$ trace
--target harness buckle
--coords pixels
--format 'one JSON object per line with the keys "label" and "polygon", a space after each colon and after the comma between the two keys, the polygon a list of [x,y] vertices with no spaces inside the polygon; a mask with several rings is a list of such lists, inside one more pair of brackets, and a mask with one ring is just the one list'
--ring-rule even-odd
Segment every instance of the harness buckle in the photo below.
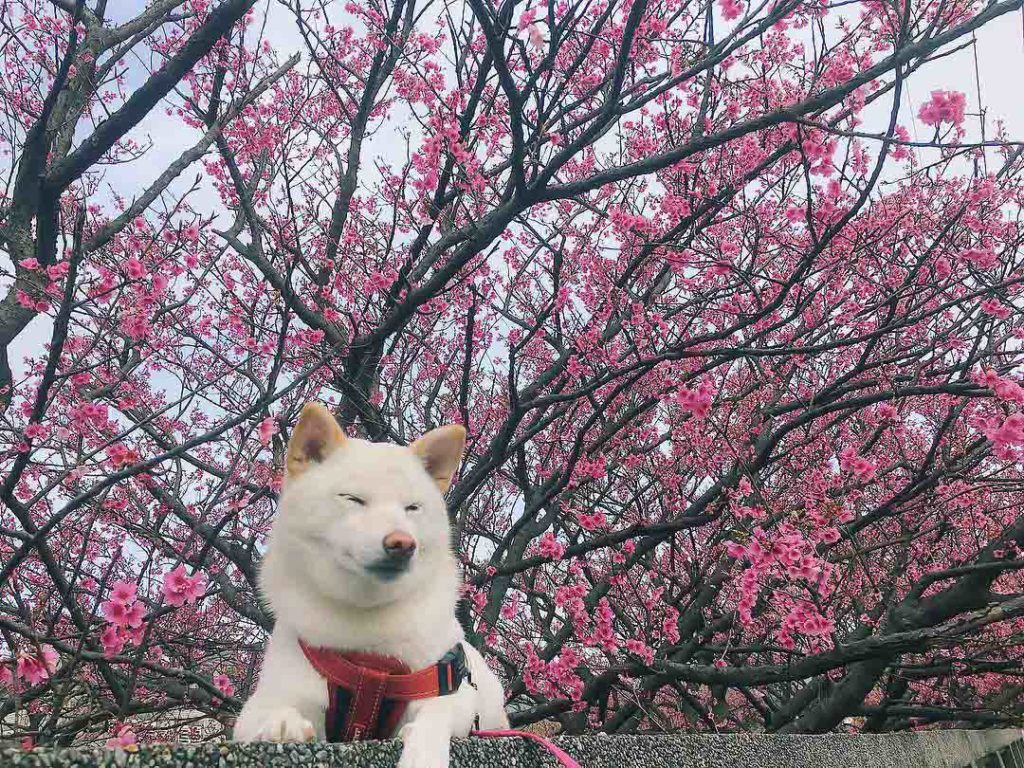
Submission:
{"label": "harness buckle", "polygon": [[440,696],[448,695],[455,692],[460,688],[461,682],[470,676],[462,643],[458,643],[444,656],[438,666],[438,692]]}

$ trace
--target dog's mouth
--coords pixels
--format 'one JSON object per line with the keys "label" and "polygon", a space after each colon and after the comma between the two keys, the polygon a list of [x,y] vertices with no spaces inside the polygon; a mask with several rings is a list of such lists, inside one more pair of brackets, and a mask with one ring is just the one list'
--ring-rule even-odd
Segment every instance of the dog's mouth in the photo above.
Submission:
{"label": "dog's mouth", "polygon": [[411,559],[403,558],[404,559],[382,558],[364,566],[366,571],[378,578],[385,581],[393,580],[410,570],[411,563]]}

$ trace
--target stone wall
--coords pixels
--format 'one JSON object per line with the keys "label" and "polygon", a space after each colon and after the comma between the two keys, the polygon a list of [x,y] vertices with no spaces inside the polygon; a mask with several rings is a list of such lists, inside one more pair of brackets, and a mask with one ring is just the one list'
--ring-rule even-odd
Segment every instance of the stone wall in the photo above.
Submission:
{"label": "stone wall", "polygon": [[[853,736],[836,734],[815,736],[739,735],[594,736],[557,738],[556,742],[587,768],[969,768],[1024,768],[1024,732],[1012,730],[958,731]],[[401,749],[397,742],[346,745],[294,744],[155,746],[131,753],[96,750],[40,750],[0,753],[0,768],[298,768],[393,768]],[[470,739],[452,742],[452,768],[556,768],[557,764],[540,747],[518,738]]]}

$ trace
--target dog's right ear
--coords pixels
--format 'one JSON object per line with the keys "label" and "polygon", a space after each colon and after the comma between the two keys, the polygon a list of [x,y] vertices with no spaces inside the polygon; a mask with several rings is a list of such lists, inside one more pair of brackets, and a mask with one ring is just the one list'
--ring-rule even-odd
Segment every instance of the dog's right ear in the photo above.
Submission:
{"label": "dog's right ear", "polygon": [[299,420],[291,436],[287,450],[286,464],[287,474],[294,476],[300,474],[316,463],[320,463],[345,442],[346,436],[331,412],[325,406],[311,401],[303,407]]}

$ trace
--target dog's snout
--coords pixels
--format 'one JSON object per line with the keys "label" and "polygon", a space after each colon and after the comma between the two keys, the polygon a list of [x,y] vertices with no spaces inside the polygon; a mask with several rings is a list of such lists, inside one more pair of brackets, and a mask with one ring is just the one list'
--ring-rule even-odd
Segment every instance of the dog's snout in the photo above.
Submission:
{"label": "dog's snout", "polygon": [[416,540],[409,534],[403,531],[393,531],[384,537],[382,544],[385,551],[389,557],[396,559],[408,559],[413,555],[417,547]]}

